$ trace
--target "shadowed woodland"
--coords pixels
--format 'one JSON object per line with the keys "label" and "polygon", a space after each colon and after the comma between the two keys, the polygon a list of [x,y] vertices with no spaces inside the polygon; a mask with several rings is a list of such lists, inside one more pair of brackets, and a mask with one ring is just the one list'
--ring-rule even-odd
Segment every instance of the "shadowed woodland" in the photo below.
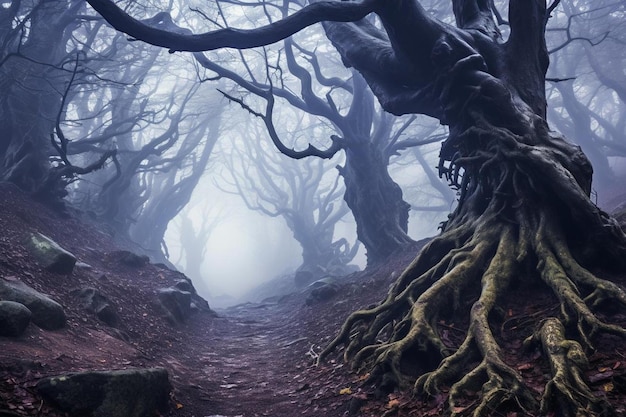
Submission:
{"label": "shadowed woodland", "polygon": [[[610,416],[623,414],[626,383],[605,384],[599,393],[589,378],[589,364],[605,342],[623,348],[626,269],[626,142],[625,1],[495,0],[221,1],[128,2],[104,0],[0,1],[0,118],[3,123],[0,176],[63,216],[88,218],[109,236],[167,268],[184,271],[202,297],[214,301],[203,261],[208,256],[207,242],[227,216],[215,201],[215,190],[288,231],[301,255],[283,280],[254,289],[256,300],[311,290],[307,305],[338,290],[337,282],[383,274],[390,288],[376,284],[377,303],[358,303],[335,334],[318,335],[325,342],[307,352],[316,370],[342,360],[381,398],[409,392],[412,401],[439,401],[437,412],[453,416]],[[523,373],[522,354],[545,367],[540,389]],[[529,314],[524,329],[504,331],[515,310],[536,308],[540,314]],[[245,233],[269,246],[274,234],[250,229]],[[406,415],[393,397],[383,415]],[[610,351],[607,355],[618,369],[624,357]],[[514,353],[507,346],[510,335],[520,342]],[[431,415],[428,410],[408,407],[416,415]],[[414,259],[398,269],[405,254]],[[268,322],[256,327],[277,332]],[[233,253],[233,263],[249,262]]]}

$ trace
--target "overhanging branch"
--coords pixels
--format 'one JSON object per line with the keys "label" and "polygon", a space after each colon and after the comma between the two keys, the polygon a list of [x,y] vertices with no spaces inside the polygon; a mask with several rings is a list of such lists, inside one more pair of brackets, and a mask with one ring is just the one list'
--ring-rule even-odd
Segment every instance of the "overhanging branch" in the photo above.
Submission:
{"label": "overhanging branch", "polygon": [[314,156],[325,159],[331,159],[339,150],[343,149],[342,139],[335,135],[331,135],[332,144],[328,149],[322,150],[310,144],[305,150],[299,151],[288,147],[283,143],[278,134],[274,125],[273,120],[274,97],[271,92],[264,97],[267,103],[265,114],[254,110],[241,99],[236,98],[221,90],[217,90],[229,100],[237,103],[245,110],[257,117],[261,118],[265,124],[268,132],[273,143],[280,152],[293,159],[300,159],[311,156]]}
{"label": "overhanging branch", "polygon": [[227,48],[246,49],[271,44],[283,39],[309,26],[322,21],[329,21],[346,22],[359,20],[374,11],[380,0],[364,0],[360,2],[344,2],[328,1],[311,4],[283,19],[265,26],[253,29],[245,29],[225,28],[201,34],[189,34],[175,33],[152,26],[130,16],[121,9],[111,0],[86,0],[90,5],[106,20],[116,29],[142,41],[158,46],[167,48],[171,51],[185,51],[196,52]]}

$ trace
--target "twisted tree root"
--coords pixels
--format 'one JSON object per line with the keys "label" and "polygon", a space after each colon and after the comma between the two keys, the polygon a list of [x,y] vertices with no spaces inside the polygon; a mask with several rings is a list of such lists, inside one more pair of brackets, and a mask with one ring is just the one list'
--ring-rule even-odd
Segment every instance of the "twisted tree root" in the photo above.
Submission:
{"label": "twisted tree root", "polygon": [[470,314],[470,325],[465,340],[457,351],[443,360],[437,369],[418,378],[415,384],[415,388],[430,394],[435,393],[438,387],[455,381],[467,368],[472,358],[478,356],[482,358],[481,363],[452,385],[449,394],[449,408],[452,416],[456,415],[457,404],[464,395],[464,391],[476,391],[482,387],[483,394],[481,402],[474,411],[475,416],[483,415],[484,411],[494,409],[500,404],[514,397],[525,408],[531,408],[536,402],[524,386],[520,375],[502,361],[501,349],[495,339],[489,325],[488,317],[495,305],[497,299],[508,287],[515,268],[512,255],[515,245],[511,226],[504,226],[497,250],[482,278],[482,291],[478,300],[473,304]]}
{"label": "twisted tree root", "polygon": [[[413,387],[416,391],[431,395],[444,387],[449,387],[449,415],[459,415],[467,392],[481,392],[482,396],[471,413],[476,417],[486,416],[504,403],[513,404],[523,410],[547,410],[555,404],[549,398],[560,397],[564,416],[571,417],[604,412],[605,404],[590,393],[580,370],[587,360],[580,343],[563,338],[563,325],[557,318],[543,323],[536,339],[542,341],[553,374],[547,385],[540,405],[523,381],[521,375],[504,361],[502,352],[490,325],[489,317],[501,307],[498,303],[517,277],[524,276],[524,266],[534,265],[538,276],[553,292],[560,302],[562,321],[576,331],[577,339],[587,347],[591,347],[593,334],[600,331],[626,337],[626,330],[618,326],[602,322],[591,309],[602,300],[610,299],[626,306],[626,293],[618,285],[598,278],[578,264],[570,252],[558,222],[554,220],[553,211],[546,206],[534,211],[520,206],[514,216],[516,222],[507,221],[501,214],[501,205],[494,198],[479,216],[435,238],[430,244],[403,273],[384,301],[378,307],[353,313],[345,323],[340,333],[320,355],[320,361],[340,345],[345,345],[344,357],[354,368],[370,370],[373,377],[393,381],[399,387]],[[461,315],[469,313],[469,323],[464,340],[458,347],[448,346],[441,340],[438,323],[441,318]],[[435,250],[453,245],[457,248],[444,253]],[[481,288],[480,293],[470,300],[473,295],[472,288]]]}
{"label": "twisted tree root", "polygon": [[552,377],[546,385],[541,402],[541,412],[545,413],[556,405],[563,414],[579,417],[606,415],[610,407],[606,400],[594,396],[584,380],[582,370],[588,367],[588,361],[579,342],[565,339],[565,329],[561,321],[555,318],[549,318],[544,321],[540,329],[530,339],[534,342],[540,342],[549,361],[552,373]]}

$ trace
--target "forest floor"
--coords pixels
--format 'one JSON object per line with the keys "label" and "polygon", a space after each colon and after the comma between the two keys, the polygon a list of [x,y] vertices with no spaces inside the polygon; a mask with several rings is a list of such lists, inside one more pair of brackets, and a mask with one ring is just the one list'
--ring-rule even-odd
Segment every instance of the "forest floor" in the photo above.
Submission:
{"label": "forest floor", "polygon": [[[168,416],[280,417],[399,416],[445,416],[446,391],[433,398],[414,397],[408,392],[381,393],[367,382],[367,375],[351,371],[342,361],[340,352],[325,363],[315,366],[315,357],[335,334],[349,313],[380,301],[395,278],[415,256],[416,248],[399,255],[383,266],[354,274],[341,281],[338,294],[328,300],[306,304],[309,292],[304,290],[270,302],[250,303],[218,311],[218,317],[200,312],[183,325],[173,326],[165,320],[154,302],[156,291],[179,280],[180,274],[152,264],[137,268],[121,265],[116,256],[117,247],[110,236],[88,221],[53,213],[10,186],[0,184],[0,277],[22,281],[57,300],[65,307],[69,322],[63,330],[45,332],[32,324],[20,338],[0,338],[0,416],[67,416],[38,396],[33,388],[39,378],[74,371],[156,367],[165,367],[169,372],[173,388]],[[509,364],[518,370],[539,398],[545,384],[549,366],[536,351],[524,352],[521,341],[533,331],[536,322],[556,308],[554,300],[531,287],[520,287],[505,301],[508,309],[496,332]],[[598,350],[592,354],[586,376],[595,395],[606,396],[614,406],[618,416],[626,414],[626,342],[615,338],[603,337],[597,341]],[[69,276],[57,275],[42,270],[23,247],[27,233],[37,231],[52,238],[92,267],[77,269]],[[72,294],[72,290],[88,286],[96,288],[110,299],[122,320],[117,328],[108,327],[84,309]],[[449,331],[441,337],[453,343],[462,339],[464,322],[443,323]],[[610,320],[626,326],[626,313],[612,310]],[[617,275],[612,280],[625,284],[626,276]],[[468,393],[467,411],[471,411],[473,395]],[[512,412],[504,415],[514,417],[524,414]]]}

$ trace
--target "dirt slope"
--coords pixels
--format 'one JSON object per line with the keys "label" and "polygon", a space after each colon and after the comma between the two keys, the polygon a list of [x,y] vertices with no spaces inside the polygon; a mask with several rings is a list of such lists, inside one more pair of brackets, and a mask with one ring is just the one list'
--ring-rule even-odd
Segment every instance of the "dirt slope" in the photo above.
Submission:
{"label": "dirt slope", "polygon": [[[173,387],[169,416],[208,416],[337,417],[345,415],[372,416],[442,416],[446,394],[431,399],[413,398],[407,393],[383,393],[368,384],[365,375],[349,371],[338,356],[327,363],[315,367],[315,356],[334,334],[350,312],[377,302],[382,298],[393,279],[414,256],[415,250],[408,251],[383,267],[351,276],[341,283],[339,294],[329,300],[307,305],[308,292],[297,293],[272,302],[243,305],[218,312],[218,317],[208,314],[196,314],[184,326],[172,326],[162,316],[154,301],[157,289],[172,285],[181,275],[151,264],[136,268],[121,265],[115,255],[116,246],[107,234],[74,218],[53,214],[9,185],[0,185],[0,277],[20,280],[57,300],[66,308],[68,325],[60,331],[43,331],[31,324],[25,335],[16,339],[0,338],[0,416],[64,416],[36,395],[32,388],[39,378],[69,371],[161,366],[168,369]],[[516,302],[501,326],[501,339],[509,360],[539,393],[543,388],[546,365],[535,353],[521,350],[521,340],[532,331],[532,321],[551,310],[553,302],[531,288],[519,288],[514,295]],[[605,337],[599,345],[603,348],[595,353],[587,375],[597,395],[605,395],[622,411],[626,402],[626,345],[620,340]],[[24,239],[30,231],[39,231],[51,237],[93,268],[77,270],[69,276],[55,275],[42,270],[24,248]],[[72,294],[72,290],[86,286],[95,287],[111,300],[119,312],[121,323],[116,329],[106,326],[84,309]],[[452,343],[459,339],[464,323],[447,323],[450,333],[443,336]],[[626,317],[617,313],[611,319],[626,325]],[[468,393],[468,411],[473,397]]]}

